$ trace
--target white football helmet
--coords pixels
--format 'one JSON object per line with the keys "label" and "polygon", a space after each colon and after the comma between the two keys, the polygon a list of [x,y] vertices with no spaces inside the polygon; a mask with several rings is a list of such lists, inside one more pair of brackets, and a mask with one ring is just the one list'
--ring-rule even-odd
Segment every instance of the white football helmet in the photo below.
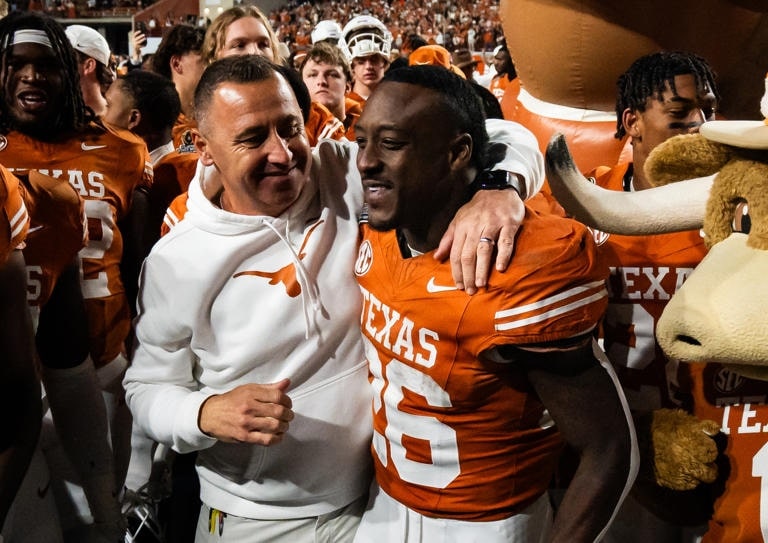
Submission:
{"label": "white football helmet", "polygon": [[311,40],[312,44],[327,40],[339,45],[343,39],[342,34],[342,29],[339,23],[334,20],[320,20],[313,29],[311,33]]}
{"label": "white football helmet", "polygon": [[379,54],[389,60],[392,42],[392,35],[383,23],[376,18],[368,15],[362,15],[353,18],[345,25],[342,32],[343,42],[342,50],[350,62],[355,58],[365,57]]}

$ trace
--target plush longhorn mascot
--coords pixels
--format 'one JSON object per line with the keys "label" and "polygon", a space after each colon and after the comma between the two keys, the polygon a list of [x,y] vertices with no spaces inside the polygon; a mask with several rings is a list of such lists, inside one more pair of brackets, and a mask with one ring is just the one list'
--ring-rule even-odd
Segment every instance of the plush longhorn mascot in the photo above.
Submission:
{"label": "plush longhorn mascot", "polygon": [[[646,235],[703,227],[708,254],[667,304],[656,330],[657,341],[669,358],[690,364],[694,416],[719,422],[721,433],[716,437],[721,454],[715,463],[720,470],[713,489],[714,511],[702,543],[768,542],[768,361],[768,284],[765,279],[768,274],[768,126],[762,121],[714,121],[703,124],[699,134],[675,136],[656,147],[646,163],[646,175],[658,187],[633,193],[601,190],[580,175],[561,136],[554,137],[547,153],[547,174],[554,194],[567,212],[598,230],[619,234]],[[679,490],[709,469],[711,445],[701,440],[700,421],[686,414],[677,419],[659,411],[645,438],[649,446],[644,462],[654,470],[658,484]]]}

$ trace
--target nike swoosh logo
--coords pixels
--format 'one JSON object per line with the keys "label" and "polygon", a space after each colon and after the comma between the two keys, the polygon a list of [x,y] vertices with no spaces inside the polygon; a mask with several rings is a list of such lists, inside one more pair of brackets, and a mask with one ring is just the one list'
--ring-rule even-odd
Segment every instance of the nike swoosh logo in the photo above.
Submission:
{"label": "nike swoosh logo", "polygon": [[37,225],[39,226],[30,227],[28,230],[28,234],[41,230],[46,227],[43,225]]}
{"label": "nike swoosh logo", "polygon": [[89,145],[82,141],[81,145],[81,149],[84,151],[88,151],[100,149],[108,147],[105,145]]}
{"label": "nike swoosh logo", "polygon": [[426,286],[426,290],[430,293],[436,293],[450,291],[455,291],[459,289],[454,285],[449,286],[445,285],[437,285],[435,282],[435,278],[431,277],[428,282]]}

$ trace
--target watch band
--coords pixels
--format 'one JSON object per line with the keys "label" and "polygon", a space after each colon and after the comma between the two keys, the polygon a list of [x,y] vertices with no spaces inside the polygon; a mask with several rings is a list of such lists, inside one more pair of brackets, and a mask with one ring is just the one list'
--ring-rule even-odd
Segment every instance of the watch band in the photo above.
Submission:
{"label": "watch band", "polygon": [[522,197],[524,197],[525,191],[525,185],[518,175],[504,170],[483,170],[478,174],[474,180],[468,187],[469,192],[473,195],[480,190],[496,190],[513,189]]}

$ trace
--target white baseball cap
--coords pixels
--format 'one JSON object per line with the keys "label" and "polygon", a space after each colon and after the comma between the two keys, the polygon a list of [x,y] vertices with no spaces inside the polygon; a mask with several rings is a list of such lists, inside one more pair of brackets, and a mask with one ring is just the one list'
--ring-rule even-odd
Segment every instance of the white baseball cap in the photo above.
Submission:
{"label": "white baseball cap", "polygon": [[80,25],[71,25],[66,28],[66,34],[73,48],[78,51],[98,61],[104,65],[109,66],[111,54],[109,45],[105,38],[97,31],[91,27]]}

